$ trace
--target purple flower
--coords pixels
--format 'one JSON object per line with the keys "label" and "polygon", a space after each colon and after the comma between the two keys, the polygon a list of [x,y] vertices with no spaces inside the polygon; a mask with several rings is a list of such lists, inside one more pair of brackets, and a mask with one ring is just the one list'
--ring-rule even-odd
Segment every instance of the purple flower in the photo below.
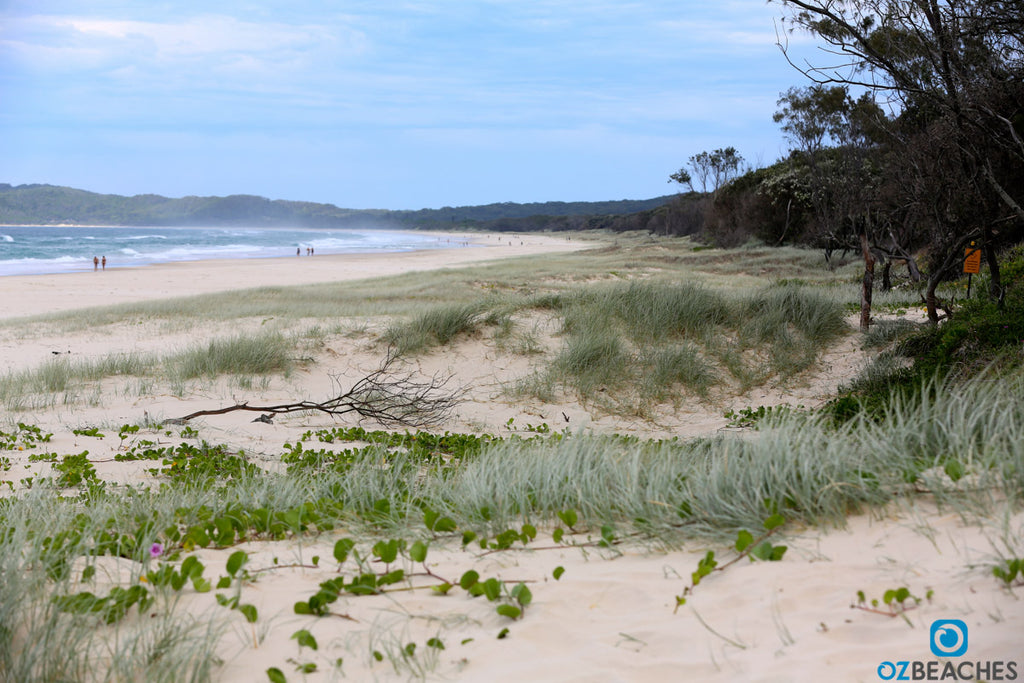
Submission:
{"label": "purple flower", "polygon": [[149,550],[150,558],[157,558],[163,554],[164,548],[161,543],[153,543]]}

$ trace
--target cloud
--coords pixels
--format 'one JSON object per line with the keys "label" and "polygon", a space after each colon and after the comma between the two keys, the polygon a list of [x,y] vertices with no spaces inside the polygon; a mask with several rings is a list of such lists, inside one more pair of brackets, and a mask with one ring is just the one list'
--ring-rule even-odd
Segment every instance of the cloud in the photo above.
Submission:
{"label": "cloud", "polygon": [[[232,0],[220,2],[126,3],[121,0],[0,0],[0,134],[36,141],[36,154],[51,153],[39,141],[60,139],[105,160],[117,148],[121,166],[156,183],[163,168],[203,166],[203,182],[237,183],[232,192],[273,185],[277,168],[318,170],[303,175],[303,183],[336,186],[324,169],[357,157],[366,161],[350,180],[397,194],[388,169],[401,165],[426,175],[457,149],[460,164],[449,164],[450,186],[475,187],[478,171],[456,181],[460,168],[494,167],[494,182],[525,187],[529,180],[512,161],[550,171],[546,193],[601,169],[611,182],[633,182],[646,162],[655,170],[654,192],[663,191],[664,177],[681,162],[663,163],[662,157],[683,159],[702,148],[779,138],[771,118],[778,92],[800,80],[777,52],[772,19],[779,11],[756,0],[723,0],[713,3],[613,0],[345,0],[295,0],[283,4]],[[21,146],[21,164],[39,166],[31,148]],[[266,163],[253,164],[250,147],[265,151]],[[62,155],[53,152],[52,167],[61,168]],[[367,165],[380,157],[377,171]]]}
{"label": "cloud", "polygon": [[219,75],[248,73],[254,77],[273,79],[313,68],[318,60],[326,60],[335,65],[346,58],[357,58],[368,49],[368,38],[360,31],[337,21],[329,27],[313,24],[260,23],[240,20],[234,17],[208,14],[172,22],[121,20],[90,17],[34,15],[10,20],[0,35],[0,44],[12,59],[32,71],[56,76],[86,71],[115,74],[122,78],[126,73],[171,74],[192,78],[201,83]]}

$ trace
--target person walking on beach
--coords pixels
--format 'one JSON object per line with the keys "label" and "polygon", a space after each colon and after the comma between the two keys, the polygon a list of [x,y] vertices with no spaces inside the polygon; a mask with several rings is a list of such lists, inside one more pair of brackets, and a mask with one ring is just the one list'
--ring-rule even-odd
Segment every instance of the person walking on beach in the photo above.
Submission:
{"label": "person walking on beach", "polygon": [[106,256],[104,255],[101,260],[102,270],[106,271],[105,270],[107,260]]}
{"label": "person walking on beach", "polygon": [[297,257],[301,256],[301,247],[297,247],[296,254]]}
{"label": "person walking on beach", "polygon": [[98,257],[94,256],[93,260],[94,266],[94,272],[98,270],[99,261]]}

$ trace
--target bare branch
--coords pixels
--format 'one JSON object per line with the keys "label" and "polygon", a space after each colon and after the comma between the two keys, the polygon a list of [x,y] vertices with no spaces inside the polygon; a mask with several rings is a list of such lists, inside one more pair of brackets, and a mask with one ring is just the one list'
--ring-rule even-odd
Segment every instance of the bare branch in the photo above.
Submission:
{"label": "bare branch", "polygon": [[409,369],[394,349],[389,348],[387,355],[379,368],[354,383],[347,391],[343,391],[340,378],[331,376],[340,394],[323,402],[305,401],[273,405],[253,406],[246,402],[223,408],[197,411],[183,417],[165,421],[169,423],[184,423],[196,417],[218,415],[238,411],[260,412],[265,415],[274,415],[305,411],[320,412],[335,416],[352,413],[390,427],[423,427],[436,425],[447,419],[453,410],[464,398],[465,389],[448,387],[453,377],[435,375],[421,379]]}

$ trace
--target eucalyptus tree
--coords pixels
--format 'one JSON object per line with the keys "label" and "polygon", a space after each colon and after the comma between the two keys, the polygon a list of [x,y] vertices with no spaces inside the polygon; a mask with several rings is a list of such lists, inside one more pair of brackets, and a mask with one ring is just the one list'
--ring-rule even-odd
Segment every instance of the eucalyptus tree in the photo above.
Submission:
{"label": "eucalyptus tree", "polygon": [[712,195],[739,175],[743,158],[733,146],[716,149],[712,152],[704,151],[689,157],[689,168],[692,174],[684,167],[670,176],[670,180],[689,186],[692,190],[696,190],[694,183],[694,175],[701,186],[701,191],[707,193],[710,186]]}
{"label": "eucalyptus tree", "polygon": [[[999,294],[999,273],[994,251],[998,234],[1019,235],[1024,224],[1024,94],[1024,5],[1017,0],[777,0],[783,8],[783,27],[810,33],[823,42],[821,63],[794,59],[783,31],[780,47],[788,60],[819,87],[842,85],[860,87],[882,96],[893,111],[889,127],[895,144],[905,147],[900,160],[928,162],[902,165],[906,176],[901,200],[908,212],[930,226],[931,262],[926,298],[930,320],[938,321],[935,286],[955,268],[964,245],[975,239],[985,248],[992,277],[992,295]],[[928,148],[928,155],[910,154]]]}

